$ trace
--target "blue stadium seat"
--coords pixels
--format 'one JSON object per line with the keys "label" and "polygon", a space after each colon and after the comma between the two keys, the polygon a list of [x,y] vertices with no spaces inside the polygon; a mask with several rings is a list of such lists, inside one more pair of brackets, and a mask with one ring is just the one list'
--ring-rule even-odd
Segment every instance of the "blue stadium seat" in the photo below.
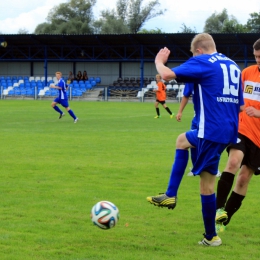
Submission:
{"label": "blue stadium seat", "polygon": [[9,90],[8,95],[10,96],[14,96],[15,94],[16,93],[12,90]]}
{"label": "blue stadium seat", "polygon": [[20,96],[21,95],[21,91],[20,88],[15,88],[14,92],[16,96]]}
{"label": "blue stadium seat", "polygon": [[50,96],[51,94],[52,93],[48,90],[46,91],[45,92],[45,96]]}
{"label": "blue stadium seat", "polygon": [[92,87],[96,86],[96,82],[97,81],[93,80],[91,82]]}
{"label": "blue stadium seat", "polygon": [[97,84],[101,83],[101,78],[100,77],[96,77],[95,80]]}
{"label": "blue stadium seat", "polygon": [[80,89],[82,92],[86,92],[87,88],[86,90],[85,84],[83,88],[82,86]]}
{"label": "blue stadium seat", "polygon": [[93,87],[92,86],[91,84],[86,84],[86,89],[89,90]]}
{"label": "blue stadium seat", "polygon": [[25,89],[21,89],[21,95],[25,96],[26,94],[26,90]]}
{"label": "blue stadium seat", "polygon": [[32,90],[33,89],[26,89],[26,95],[29,96],[33,96],[34,94]]}

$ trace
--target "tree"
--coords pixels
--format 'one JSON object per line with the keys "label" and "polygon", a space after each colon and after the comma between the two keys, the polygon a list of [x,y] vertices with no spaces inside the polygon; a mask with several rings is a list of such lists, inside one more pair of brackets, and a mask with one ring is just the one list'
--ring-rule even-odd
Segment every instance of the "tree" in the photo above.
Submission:
{"label": "tree", "polygon": [[136,33],[141,30],[141,29],[147,21],[153,18],[163,14],[166,10],[158,10],[158,6],[160,6],[159,0],[155,0],[150,2],[146,5],[142,7],[143,0],[118,0],[116,4],[116,9],[101,11],[102,17],[94,23],[95,32],[100,33]]}
{"label": "tree", "polygon": [[47,22],[38,25],[35,30],[36,34],[48,33],[67,34],[77,34],[92,33],[93,29],[91,24],[93,20],[93,13],[92,9],[95,4],[97,0],[70,0],[70,2],[61,4],[52,8],[48,14],[47,19],[46,17]]}
{"label": "tree", "polygon": [[224,33],[243,33],[248,32],[247,27],[245,25],[239,24],[235,18],[232,18],[229,20],[224,21],[223,27],[221,32]]}
{"label": "tree", "polygon": [[101,34],[115,34],[113,33],[121,34],[130,33],[129,28],[128,28],[126,23],[121,16],[117,16],[119,15],[115,12],[115,10],[110,11],[108,10],[104,10],[106,11],[101,11],[102,18],[98,20],[93,23],[94,31],[94,33]]}
{"label": "tree", "polygon": [[215,12],[206,20],[204,28],[204,32],[211,33],[238,33],[247,32],[247,27],[239,23],[238,21],[233,15],[229,16],[226,8],[221,13],[217,13]]}
{"label": "tree", "polygon": [[194,26],[194,30],[189,27],[187,27],[183,22],[180,33],[197,33],[196,29]]}
{"label": "tree", "polygon": [[204,28],[204,32],[211,33],[219,33],[221,32],[223,27],[224,21],[228,19],[227,9],[223,9],[222,13],[219,13],[215,12],[208,18],[206,20]]}
{"label": "tree", "polygon": [[29,31],[25,28],[20,28],[17,33],[18,34],[29,34]]}
{"label": "tree", "polygon": [[148,29],[143,29],[139,31],[138,30],[138,34],[162,34],[166,32],[164,32],[159,28],[155,28],[157,29],[146,30]]}
{"label": "tree", "polygon": [[250,16],[252,18],[248,19],[246,26],[249,32],[254,33],[260,33],[260,11],[259,13],[253,12],[255,13],[251,13]]}

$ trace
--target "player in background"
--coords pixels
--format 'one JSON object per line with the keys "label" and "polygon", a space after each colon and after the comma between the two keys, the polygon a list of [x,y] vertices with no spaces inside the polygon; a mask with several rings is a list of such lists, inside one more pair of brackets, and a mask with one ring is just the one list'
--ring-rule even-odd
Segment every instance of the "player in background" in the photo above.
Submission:
{"label": "player in background", "polygon": [[[211,246],[218,246],[222,244],[222,240],[217,235],[215,227],[216,203],[216,199],[214,190],[216,177],[220,156],[229,143],[237,141],[238,116],[240,108],[243,104],[243,98],[241,84],[240,70],[236,63],[224,55],[217,52],[214,40],[211,35],[205,33],[195,35],[191,43],[191,50],[193,57],[179,66],[171,69],[165,66],[170,54],[169,49],[165,47],[159,51],[155,59],[156,69],[163,79],[167,81],[178,78],[181,82],[194,82],[194,108],[196,113],[197,123],[197,159],[193,166],[192,172],[196,175],[200,175],[200,193],[202,208],[202,213],[205,231],[204,237],[199,243],[200,245]],[[157,206],[172,208],[176,207],[177,198],[176,194],[186,168],[188,160],[188,150],[176,149],[175,158],[175,163],[173,164],[167,189],[165,193],[160,195],[147,197],[148,201]]]}
{"label": "player in background", "polygon": [[159,107],[158,108],[159,103],[163,106],[170,115],[170,118],[173,118],[174,115],[166,104],[166,87],[164,83],[162,82],[161,77],[159,74],[156,75],[157,89],[152,90],[155,92],[156,92],[156,99],[155,106],[157,115],[153,118],[157,118],[156,119],[161,117]]}
{"label": "player in background", "polygon": [[65,82],[62,77],[62,73],[61,72],[57,72],[55,73],[57,80],[58,78],[58,82],[56,85],[52,84],[49,86],[52,88],[58,89],[59,93],[59,96],[53,100],[52,104],[51,105],[54,109],[55,110],[60,114],[59,119],[66,115],[60,110],[60,109],[57,105],[57,104],[61,104],[67,111],[74,120],[74,123],[77,123],[78,119],[75,115],[74,112],[70,109],[67,95],[66,90],[67,90],[67,86]]}
{"label": "player in background", "polygon": [[[253,174],[258,175],[260,174],[260,105],[260,38],[253,45],[253,53],[257,64],[245,68],[242,72],[242,82],[243,86],[245,107],[244,111],[239,114],[238,142],[227,147],[227,151],[229,154],[227,164],[218,183],[217,190],[217,202],[216,227],[219,232],[224,231],[231,218],[241,206],[247,192],[248,186]],[[235,175],[240,167],[241,167],[235,186],[229,197],[228,196],[232,187]]]}

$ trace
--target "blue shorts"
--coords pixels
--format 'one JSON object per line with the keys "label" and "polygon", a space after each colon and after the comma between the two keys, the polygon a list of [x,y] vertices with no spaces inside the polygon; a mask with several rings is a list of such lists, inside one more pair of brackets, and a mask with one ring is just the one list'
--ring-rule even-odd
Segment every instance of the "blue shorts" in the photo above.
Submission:
{"label": "blue shorts", "polygon": [[66,108],[69,107],[69,104],[67,99],[61,99],[58,97],[53,100],[53,101],[60,104],[64,107]]}
{"label": "blue shorts", "polygon": [[207,140],[200,138],[198,138],[197,149],[197,159],[193,166],[193,167],[192,171],[194,175],[199,175],[201,172],[206,171],[212,174],[212,175],[216,175],[218,172],[218,167],[220,159],[220,157],[223,151],[224,151],[228,144],[222,144]]}
{"label": "blue shorts", "polygon": [[190,130],[185,133],[186,137],[189,142],[193,147],[197,147],[198,143],[198,130],[196,129],[192,130]]}

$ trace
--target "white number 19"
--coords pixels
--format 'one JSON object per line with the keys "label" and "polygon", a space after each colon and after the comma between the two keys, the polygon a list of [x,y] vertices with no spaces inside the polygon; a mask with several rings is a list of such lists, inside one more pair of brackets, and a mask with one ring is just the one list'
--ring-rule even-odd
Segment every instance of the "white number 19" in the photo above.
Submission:
{"label": "white number 19", "polygon": [[[238,96],[239,85],[240,79],[240,70],[233,64],[232,63],[229,67],[229,72],[226,64],[220,64],[221,67],[223,71],[224,84],[223,93],[228,95],[230,94],[234,96]],[[229,83],[230,79],[232,83],[230,85]]]}

